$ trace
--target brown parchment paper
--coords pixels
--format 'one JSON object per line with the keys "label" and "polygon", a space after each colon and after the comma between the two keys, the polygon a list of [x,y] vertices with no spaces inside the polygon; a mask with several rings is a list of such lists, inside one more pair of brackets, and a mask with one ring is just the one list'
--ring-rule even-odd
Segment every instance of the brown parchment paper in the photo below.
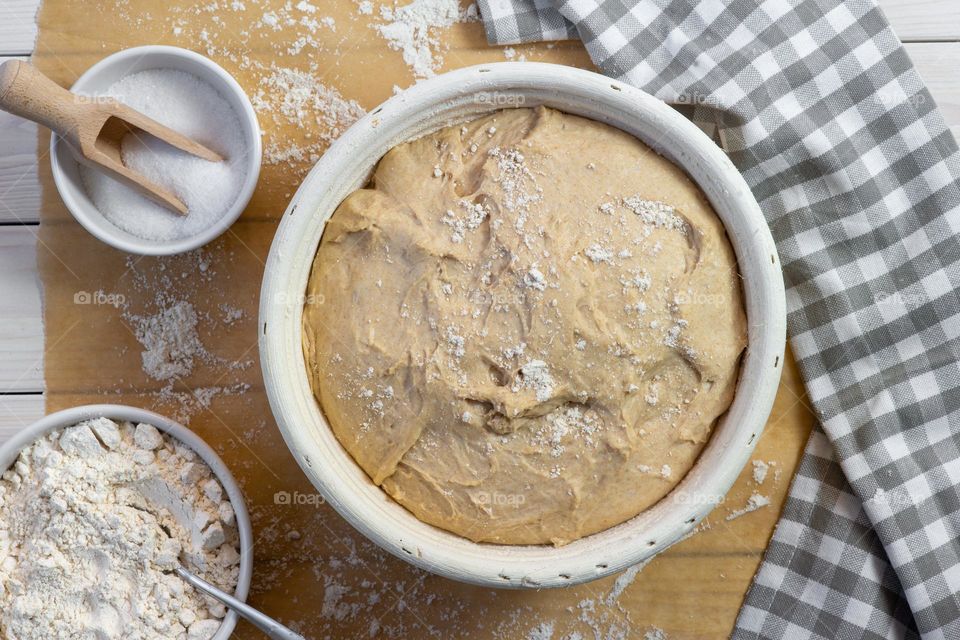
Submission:
{"label": "brown parchment paper", "polygon": [[[255,196],[240,220],[219,239],[198,252],[165,259],[130,257],[97,241],[74,222],[60,200],[50,175],[47,132],[37,142],[44,203],[37,250],[45,299],[47,411],[88,403],[109,402],[142,406],[184,420],[221,454],[245,490],[255,529],[255,568],[250,602],[311,638],[636,638],[661,628],[669,638],[727,638],[771,533],[812,422],[793,360],[788,361],[773,414],[753,459],[774,463],[762,485],[754,482],[750,465],[700,532],[657,557],[637,575],[606,579],[566,590],[496,591],[456,583],[424,573],[374,547],[324,504],[278,505],[277,493],[314,493],[279,436],[264,394],[257,353],[256,312],[263,265],[279,218],[311,161],[264,164]],[[39,34],[34,63],[66,87],[97,60],[120,49],[146,44],[172,44],[207,54],[235,75],[250,95],[256,94],[272,66],[309,71],[368,110],[415,80],[399,51],[391,50],[373,26],[383,23],[379,1],[367,15],[354,0],[314,0],[314,19],[333,17],[334,28],[281,24],[275,29],[257,21],[268,12],[297,16],[295,4],[272,0],[175,0],[163,3],[144,0],[46,0],[39,16]],[[204,356],[195,358],[192,372],[170,384],[147,377],[141,365],[142,346],[136,335],[139,320],[183,301],[195,307]],[[579,41],[503,49],[487,45],[481,24],[472,22],[434,31],[442,70],[514,57],[592,68]],[[266,143],[314,145],[325,136],[315,124],[299,126],[276,114],[260,113]],[[769,497],[772,505],[727,522],[726,516],[743,507],[753,491]],[[240,625],[235,638],[261,638],[251,627]],[[288,46],[305,32],[314,40],[300,49]]]}

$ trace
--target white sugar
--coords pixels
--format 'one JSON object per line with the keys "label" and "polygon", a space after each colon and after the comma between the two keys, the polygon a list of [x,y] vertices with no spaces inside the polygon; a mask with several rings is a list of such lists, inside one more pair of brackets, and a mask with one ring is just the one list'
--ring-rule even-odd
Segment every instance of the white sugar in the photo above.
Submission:
{"label": "white sugar", "polygon": [[178,150],[150,136],[129,134],[122,141],[123,162],[129,167],[152,181],[173,191],[187,206],[189,215],[179,216],[99,171],[81,167],[81,177],[92,202],[109,221],[129,233],[148,240],[169,240],[194,236],[216,223],[236,201],[246,176],[246,149],[239,118],[230,105],[216,89],[192,74],[172,69],[155,69],[136,73],[123,78],[108,89],[106,94],[115,97],[129,106],[224,155],[225,162],[209,162]]}

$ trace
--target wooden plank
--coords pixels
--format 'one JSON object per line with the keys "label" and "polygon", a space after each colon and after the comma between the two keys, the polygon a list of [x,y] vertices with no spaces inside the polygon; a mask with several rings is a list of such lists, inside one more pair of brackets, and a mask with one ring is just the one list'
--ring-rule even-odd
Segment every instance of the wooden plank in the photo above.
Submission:
{"label": "wooden plank", "polygon": [[0,393],[17,392],[42,392],[44,387],[43,370],[44,333],[41,312],[41,296],[36,263],[36,227],[28,226],[8,227],[0,228],[0,287]]}
{"label": "wooden plank", "polygon": [[12,436],[44,415],[45,407],[44,395],[40,394],[30,394],[28,395],[0,395],[0,445],[4,444]]}
{"label": "wooden plank", "polygon": [[[0,223],[21,222],[35,223],[39,221],[39,215],[41,195],[37,165],[37,140],[38,130],[35,124],[0,110],[0,148],[3,152],[0,156]],[[10,59],[10,57],[0,57],[0,63]],[[0,44],[3,40],[2,27],[0,27]],[[0,0],[1,7],[5,0]]]}
{"label": "wooden plank", "polygon": [[960,40],[960,3],[955,0],[879,0],[879,4],[899,38],[904,42],[917,41],[952,41]]}
{"label": "wooden plank", "polygon": [[[960,57],[960,41],[950,43],[911,43],[905,45],[907,51],[925,82],[947,123],[956,138],[960,139],[960,76],[957,72],[957,61]],[[960,1],[956,4],[960,8]]]}
{"label": "wooden plank", "polygon": [[15,55],[29,55],[34,49],[37,33],[36,17],[40,4],[40,0],[0,0],[0,55],[8,56]]}

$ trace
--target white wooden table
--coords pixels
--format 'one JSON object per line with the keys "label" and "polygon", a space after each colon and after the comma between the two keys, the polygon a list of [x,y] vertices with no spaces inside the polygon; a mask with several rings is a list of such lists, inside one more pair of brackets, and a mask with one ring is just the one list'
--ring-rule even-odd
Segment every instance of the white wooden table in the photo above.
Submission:
{"label": "white wooden table", "polygon": [[[40,286],[36,268],[36,232],[39,219],[40,191],[37,173],[37,132],[35,126],[0,112],[0,442],[17,429],[42,415],[44,406],[43,341]],[[960,138],[960,0],[880,0],[881,5],[906,47],[955,134]],[[0,0],[0,62],[11,57],[26,57],[32,53],[36,33],[35,16],[40,0]]]}

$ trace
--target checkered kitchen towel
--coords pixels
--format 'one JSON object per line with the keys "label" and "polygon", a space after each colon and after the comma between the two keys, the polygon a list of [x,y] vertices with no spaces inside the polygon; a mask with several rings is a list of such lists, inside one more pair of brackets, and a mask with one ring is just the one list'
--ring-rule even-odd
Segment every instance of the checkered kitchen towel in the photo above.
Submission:
{"label": "checkered kitchen towel", "polygon": [[753,189],[778,243],[787,286],[789,334],[822,429],[812,435],[776,532],[737,622],[735,638],[960,638],[960,358],[960,157],[957,145],[886,19],[872,0],[478,0],[491,43],[504,44],[579,36],[600,70],[668,101],[692,106],[692,118],[718,125],[724,146]]}

